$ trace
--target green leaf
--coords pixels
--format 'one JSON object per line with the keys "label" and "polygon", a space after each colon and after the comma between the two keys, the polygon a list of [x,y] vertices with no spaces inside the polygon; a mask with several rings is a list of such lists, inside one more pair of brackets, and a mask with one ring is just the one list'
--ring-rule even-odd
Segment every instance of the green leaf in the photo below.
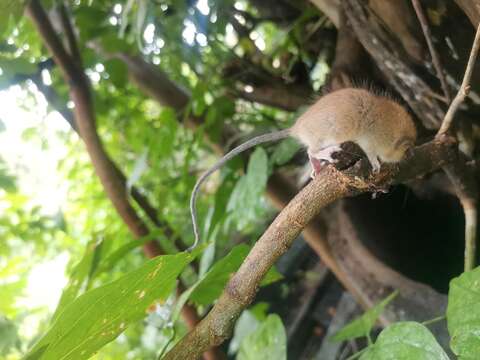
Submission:
{"label": "green leaf", "polygon": [[[107,33],[100,38],[100,42],[102,46],[102,49],[108,53],[125,52],[129,52],[130,50],[130,46],[125,40],[118,38],[116,34],[114,33]],[[126,65],[125,68],[126,70]]]}
{"label": "green leaf", "polygon": [[400,322],[391,325],[382,331],[378,337],[374,345],[370,346],[360,358],[360,360],[386,360],[390,359],[435,360],[448,360],[449,358],[428,329],[422,324],[415,322]]}
{"label": "green leaf", "polygon": [[124,88],[127,82],[128,78],[128,71],[126,65],[120,60],[116,59],[112,59],[104,62],[105,70],[109,75],[112,82],[117,88]]}
{"label": "green leaf", "polygon": [[268,157],[264,149],[260,147],[255,150],[252,155],[249,162],[247,170],[247,176],[250,188],[255,188],[258,186],[262,189],[261,192],[263,192],[265,188],[268,178]]}
{"label": "green leaf", "polygon": [[[240,266],[248,254],[250,249],[248,245],[244,244],[241,244],[236,246],[224,257],[215,263],[205,276],[194,285],[191,287],[195,287],[190,296],[190,300],[199,305],[208,305],[218,298],[230,278],[231,274],[235,272]],[[273,267],[265,276],[260,286],[265,286],[282,278],[282,276]]]}
{"label": "green leaf", "polygon": [[27,75],[35,73],[37,69],[36,65],[32,63],[27,59],[18,57],[19,58],[9,58],[0,56],[0,67],[4,73],[1,75],[13,76],[19,74],[25,74]]}
{"label": "green leaf", "polygon": [[383,312],[385,307],[397,296],[398,292],[399,291],[395,291],[386,298],[376,305],[367,311],[362,315],[348,324],[340,330],[331,338],[335,341],[343,341],[360,337],[367,336],[370,332],[381,313]]}
{"label": "green leaf", "polygon": [[[75,22],[79,31],[81,41],[86,41],[101,36],[105,29],[105,25],[108,13],[97,7],[83,5],[75,9]],[[109,36],[108,39],[105,37],[101,37],[100,41],[102,46],[106,46],[108,49],[104,47],[104,51],[111,52],[112,48],[109,46],[113,45],[113,50],[115,50],[116,40],[114,36]]]}
{"label": "green leaf", "polygon": [[199,252],[181,254],[160,256],[149,261],[139,268],[111,283],[89,291],[79,297],[66,307],[49,330],[27,355],[26,359],[39,359],[43,360],[54,359],[86,359],[93,355],[97,350],[117,337],[129,325],[143,318],[147,309],[153,302],[166,299],[172,291],[178,276],[188,263],[192,261]]}
{"label": "green leaf", "polygon": [[282,141],[275,149],[271,157],[272,163],[278,165],[282,165],[290,161],[293,156],[298,152],[301,147],[297,141],[291,138],[289,138]]}
{"label": "green leaf", "polygon": [[235,103],[230,99],[225,96],[221,96],[216,98],[215,98],[212,104],[208,106],[205,117],[205,123],[209,136],[215,141],[219,141],[223,127],[226,121],[230,118],[235,114]]}
{"label": "green leaf", "polygon": [[280,273],[278,271],[275,267],[272,267],[267,273],[263,279],[262,280],[260,286],[266,286],[283,279],[283,275]]}
{"label": "green leaf", "polygon": [[5,317],[0,315],[0,355],[7,355],[11,348],[15,347],[19,344],[19,340],[16,327],[14,323]]}
{"label": "green leaf", "polygon": [[82,258],[72,271],[67,287],[63,291],[58,305],[52,317],[52,323],[66,307],[75,300],[83,289],[86,289],[97,264],[98,254],[102,248],[101,243],[98,243],[96,239],[92,239],[87,245],[84,254]]}
{"label": "green leaf", "polygon": [[27,277],[21,277],[20,279],[7,282],[2,282],[0,289],[0,312],[7,315],[16,315],[16,303],[18,299],[22,294],[22,293],[27,286]]}
{"label": "green leaf", "polygon": [[267,318],[256,330],[245,337],[241,344],[236,360],[286,360],[287,358],[286,333],[282,322],[279,316],[275,314],[271,314]]}
{"label": "green leaf", "polygon": [[178,128],[178,122],[176,118],[175,112],[170,108],[163,108],[159,116],[159,127],[157,131],[152,135],[152,140],[154,144],[155,148],[155,154],[158,154],[159,157],[163,158],[167,157],[171,155],[174,149],[174,145],[177,132]]}
{"label": "green leaf", "polygon": [[480,275],[480,266],[473,270],[462,274],[450,282],[450,287],[448,297],[447,313],[446,313],[448,329],[451,337],[451,341],[450,345],[454,353],[462,359],[477,359],[480,352]]}
{"label": "green leaf", "polygon": [[10,175],[7,171],[7,170],[2,168],[1,165],[3,164],[0,164],[0,189],[2,189],[6,191],[7,192],[12,193],[17,191],[16,181],[15,177]]}
{"label": "green leaf", "polygon": [[268,304],[260,302],[256,304],[251,308],[243,311],[235,325],[234,331],[234,335],[229,343],[228,354],[232,355],[237,353],[244,338],[251,333],[254,332],[267,317],[266,311],[268,310]]}
{"label": "green leaf", "polygon": [[160,237],[164,233],[160,230],[156,230],[145,236],[136,240],[134,240],[123,245],[119,248],[110,254],[99,264],[99,269],[96,271],[99,273],[111,270],[117,262],[124,258],[128,253],[137,248],[141,246],[147,242]]}
{"label": "green leaf", "polygon": [[23,8],[25,4],[25,1],[17,0],[0,0],[0,36],[8,27],[9,20],[11,16],[16,22],[20,18],[23,12]]}
{"label": "green leaf", "polygon": [[268,178],[268,158],[264,148],[258,147],[251,156],[248,165],[246,175],[241,178],[237,183],[232,193],[227,207],[227,211],[231,212],[238,224],[239,228],[244,228],[251,222],[257,220],[262,204],[264,191],[265,191]]}
{"label": "green leaf", "polygon": [[210,269],[202,280],[196,286],[190,297],[192,301],[199,305],[209,305],[220,295],[231,274],[236,271],[243,261],[249,251],[249,247],[243,243],[233,248],[225,257],[221,259]]}
{"label": "green leaf", "polygon": [[206,86],[202,83],[201,83],[195,87],[192,92],[192,97],[191,101],[192,107],[192,111],[195,116],[201,116],[205,110],[207,105],[205,100],[205,96]]}
{"label": "green leaf", "polygon": [[213,242],[207,246],[200,259],[199,272],[199,277],[202,278],[207,272],[210,268],[214,260],[215,254],[215,243]]}

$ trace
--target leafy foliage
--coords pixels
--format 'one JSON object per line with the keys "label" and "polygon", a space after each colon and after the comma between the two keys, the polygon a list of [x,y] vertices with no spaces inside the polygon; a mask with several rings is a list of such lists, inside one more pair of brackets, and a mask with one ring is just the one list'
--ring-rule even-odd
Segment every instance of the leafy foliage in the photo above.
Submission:
{"label": "leafy foliage", "polygon": [[0,36],[7,30],[9,25],[10,21],[15,22],[21,17],[23,9],[25,2],[20,0],[2,0],[0,3]]}
{"label": "leafy foliage", "polygon": [[238,360],[251,360],[270,359],[287,360],[286,344],[286,333],[282,322],[278,315],[269,315],[264,322],[259,325],[257,329],[245,337],[242,342],[237,357]]}
{"label": "leafy foliage", "polygon": [[229,354],[233,355],[233,354],[237,353],[245,337],[255,331],[266,318],[267,317],[268,303],[258,303],[251,308],[243,311],[236,323],[234,330],[234,334],[230,342],[229,347]]}
{"label": "leafy foliage", "polygon": [[263,196],[266,186],[268,178],[268,157],[265,151],[260,146],[252,154],[249,161],[246,174],[238,181],[233,191],[227,206],[227,211],[232,212],[233,218],[237,223],[240,229],[244,228],[250,223],[256,220],[262,212],[263,206]]}
{"label": "leafy foliage", "polygon": [[11,348],[19,346],[20,340],[18,336],[17,329],[14,323],[8,319],[4,317],[0,317],[0,355],[6,356],[10,352]]}
{"label": "leafy foliage", "polygon": [[436,341],[433,335],[426,327],[419,323],[413,322],[399,322],[389,326],[380,333],[374,345],[370,346],[364,354],[360,358],[360,360],[402,359],[431,360],[449,360],[449,358],[441,347]]}
{"label": "leafy foliage", "polygon": [[359,317],[348,324],[340,330],[334,335],[333,340],[338,341],[342,341],[359,337],[364,336],[368,336],[380,315],[388,304],[394,299],[398,292],[394,292],[386,298],[376,305],[374,306]]}
{"label": "leafy foliage", "polygon": [[[0,354],[19,358],[31,341],[45,334],[30,353],[29,358],[85,358],[100,349],[104,358],[151,358],[182,336],[186,330],[179,317],[182,306],[189,302],[202,310],[215,302],[232,273],[236,271],[249,251],[249,245],[238,245],[231,249],[233,229],[240,231],[251,243],[262,230],[270,209],[263,197],[272,168],[289,164],[300,147],[292,140],[286,140],[267,149],[257,148],[249,157],[245,175],[243,159],[234,159],[208,185],[199,201],[199,216],[205,220],[203,237],[211,242],[202,257],[198,275],[192,269],[193,254],[168,255],[146,262],[139,249],[146,241],[159,240],[166,253],[174,253],[192,239],[188,199],[197,175],[217,159],[211,144],[232,145],[224,140],[226,128],[250,133],[288,127],[294,117],[280,109],[245,100],[251,89],[259,88],[271,78],[287,86],[322,82],[312,70],[317,63],[327,70],[329,65],[319,59],[330,58],[329,50],[316,51],[306,42],[326,19],[310,6],[294,8],[299,13],[289,24],[263,19],[260,10],[247,1],[170,1],[67,1],[68,13],[79,35],[79,48],[86,74],[91,81],[99,136],[108,153],[125,175],[129,191],[133,186],[153,204],[158,220],[149,219],[131,198],[136,210],[151,230],[150,235],[136,240],[112,207],[85,151],[83,143],[71,129],[58,131],[58,137],[46,136],[40,126],[23,125],[22,140],[39,153],[61,141],[57,176],[68,189],[64,203],[55,215],[47,214],[25,194],[25,186],[15,174],[15,168],[0,159],[0,294]],[[26,1],[0,0],[0,89],[21,88],[23,107],[44,118],[44,128],[58,126],[59,116],[72,117],[68,86],[31,22],[22,16]],[[69,281],[47,328],[48,316],[36,320],[37,326],[27,337],[21,330],[37,309],[27,308],[18,301],[28,288],[28,276],[39,263],[49,260],[61,252],[69,252]],[[266,315],[267,304],[257,304],[242,314],[231,349],[241,359],[286,358],[285,331],[278,315]],[[453,351],[467,360],[479,353],[477,305],[478,269],[452,281],[447,315]],[[381,358],[390,349],[400,356],[423,359],[430,355],[442,359],[444,354],[424,327],[415,323],[400,323],[384,330],[374,345],[362,355],[366,358]],[[182,89],[189,101],[184,109],[170,108],[152,96],[150,79],[132,81],[132,70],[122,58],[121,53],[139,57],[155,70],[160,70]],[[335,339],[343,340],[367,335],[388,302],[393,298],[393,294],[336,334]],[[183,268],[182,280],[188,288],[176,302],[170,294]],[[140,323],[149,305],[159,300],[160,313],[154,322],[150,316]],[[57,1],[43,0],[42,4],[50,16],[56,12]],[[281,278],[279,273],[272,269],[263,281],[264,286]],[[11,133],[9,123],[1,118],[0,134]],[[237,61],[242,71],[229,72],[228,67]],[[251,37],[233,24],[233,18],[250,32]],[[416,341],[431,353],[410,347]],[[54,26],[63,41],[66,37],[60,26]],[[126,341],[112,341],[121,333],[125,335]]]}
{"label": "leafy foliage", "polygon": [[[235,247],[225,256],[214,264],[209,271],[186,291],[182,295],[179,300],[177,306],[177,313],[186,301],[190,300],[199,305],[210,305],[216,300],[221,293],[231,274],[235,272],[241,264],[249,252],[249,247],[243,243]],[[273,267],[266,275],[262,282],[263,287],[281,279],[282,277]]]}
{"label": "leafy foliage", "polygon": [[132,323],[142,318],[146,310],[154,301],[165,301],[174,287],[176,279],[185,266],[194,259],[194,255],[186,253],[175,255],[169,255],[161,256],[151,260],[136,270],[111,283],[89,291],[79,297],[69,304],[60,313],[49,330],[28,354],[26,359],[87,359],[101,347],[114,339]]}
{"label": "leafy foliage", "polygon": [[450,287],[448,299],[447,316],[448,329],[451,336],[451,347],[454,353],[458,355],[460,359],[474,359],[480,352],[480,340],[478,333],[480,330],[480,314],[478,306],[480,299],[480,266],[475,269],[464,273],[450,282]]}

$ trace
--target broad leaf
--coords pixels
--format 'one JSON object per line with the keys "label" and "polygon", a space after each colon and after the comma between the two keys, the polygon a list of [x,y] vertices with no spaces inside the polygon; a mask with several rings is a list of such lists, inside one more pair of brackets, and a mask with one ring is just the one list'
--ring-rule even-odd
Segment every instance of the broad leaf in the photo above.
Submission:
{"label": "broad leaf", "polygon": [[360,360],[379,360],[396,359],[429,360],[449,360],[448,356],[437,342],[431,332],[422,324],[415,322],[400,322],[391,325],[382,331],[378,337],[374,345],[370,346],[364,354],[360,358]]}
{"label": "broad leaf", "polygon": [[287,358],[286,333],[282,321],[278,315],[273,314],[268,316],[266,320],[253,332],[246,336],[242,341],[239,352],[237,356],[237,360],[254,360],[265,359],[286,360]]}
{"label": "broad leaf", "polygon": [[4,355],[8,354],[9,350],[14,347],[19,345],[20,341],[17,332],[17,328],[14,323],[5,317],[0,314],[0,355]]}
{"label": "broad leaf", "polygon": [[156,239],[160,238],[163,234],[161,230],[153,230],[148,235],[136,240],[134,240],[123,245],[105,257],[99,265],[97,272],[99,273],[103,272],[108,271],[114,267],[116,263],[125,258],[125,256],[133,250],[143,245],[147,242]]}
{"label": "broad leaf", "polygon": [[10,17],[11,17],[16,21],[19,19],[23,11],[23,8],[25,4],[25,1],[19,0],[0,0],[0,35],[7,29]]}
{"label": "broad leaf", "polygon": [[117,88],[123,88],[128,80],[128,69],[124,63],[117,59],[112,59],[104,62],[105,70],[109,75],[112,82]]}
{"label": "broad leaf", "polygon": [[87,292],[76,299],[62,312],[49,330],[28,354],[26,359],[56,359],[86,359],[93,355],[98,349],[114,339],[132,323],[143,318],[146,310],[153,302],[165,300],[173,290],[177,277],[187,264],[192,261],[199,251],[190,254],[186,253],[161,256],[151,260],[139,268],[111,283]]}
{"label": "broad leaf", "polygon": [[81,291],[86,289],[89,281],[98,264],[96,260],[98,258],[102,248],[102,243],[98,243],[96,239],[93,239],[87,244],[85,252],[82,258],[73,270],[67,286],[63,291],[58,305],[52,318],[52,323],[65,308],[77,298]]}
{"label": "broad leaf", "polygon": [[333,340],[338,341],[343,341],[360,337],[368,335],[373,327],[378,318],[383,311],[386,306],[394,299],[398,292],[396,291],[383,300],[379,303],[367,311],[362,315],[348,324],[340,330],[333,336]]}
{"label": "broad leaf", "polygon": [[[194,287],[195,287],[190,296],[190,300],[199,305],[208,305],[212,303],[216,300],[223,290],[232,273],[234,273],[239,268],[249,251],[249,245],[241,244],[232,249],[226,256],[218,261]],[[267,274],[262,282],[262,286],[267,285],[282,278],[282,277],[273,267]]]}
{"label": "broad leaf", "polygon": [[271,157],[272,162],[277,165],[282,165],[286,163],[298,152],[301,147],[297,141],[292,138],[289,138],[282,141],[275,149]]}
{"label": "broad leaf", "polygon": [[19,74],[32,74],[36,72],[37,68],[35,64],[31,63],[28,59],[24,58],[14,58],[16,59],[0,56],[0,67],[2,70],[2,75],[13,76]]}
{"label": "broad leaf", "polygon": [[172,109],[168,108],[163,108],[159,116],[159,124],[158,129],[152,135],[153,146],[155,146],[155,149],[153,149],[159,158],[165,158],[170,156],[174,149],[174,144],[176,135],[178,128],[178,122],[175,113]]}
{"label": "broad leaf", "polygon": [[232,212],[239,228],[243,228],[250,223],[258,219],[262,204],[264,191],[265,191],[268,178],[268,158],[264,149],[258,147],[251,156],[248,165],[246,175],[240,178],[235,187],[232,193],[227,207],[227,211]]}
{"label": "broad leaf", "polygon": [[229,356],[237,353],[239,349],[241,344],[246,336],[255,331],[266,318],[267,316],[266,312],[268,311],[268,304],[260,302],[256,304],[251,308],[243,311],[235,325],[234,331],[234,335],[229,343],[228,352]]}
{"label": "broad leaf", "polygon": [[451,336],[451,347],[454,353],[462,359],[477,359],[480,351],[480,266],[475,269],[462,274],[458,277],[453,279],[450,283],[447,312],[447,323],[449,332]]}
{"label": "broad leaf", "polygon": [[199,305],[209,305],[220,295],[231,274],[237,270],[248,253],[249,247],[244,244],[240,244],[232,249],[226,256],[221,259],[207,272],[205,276],[196,286],[190,297],[192,301]]}

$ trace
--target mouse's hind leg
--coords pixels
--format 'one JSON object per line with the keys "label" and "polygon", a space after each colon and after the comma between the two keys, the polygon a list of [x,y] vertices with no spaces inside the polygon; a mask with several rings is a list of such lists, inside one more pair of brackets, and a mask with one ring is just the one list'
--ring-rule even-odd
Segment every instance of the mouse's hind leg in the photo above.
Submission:
{"label": "mouse's hind leg", "polygon": [[338,160],[331,158],[334,153],[342,151],[342,148],[337,144],[325,147],[318,151],[312,152],[308,150],[309,159],[312,166],[312,170],[311,177],[314,178],[316,174],[318,174],[322,168],[325,162],[332,163],[338,162],[336,161]]}
{"label": "mouse's hind leg", "polygon": [[310,156],[319,160],[323,160],[328,162],[333,163],[337,162],[337,160],[332,158],[332,156],[334,153],[342,151],[342,149],[340,145],[336,144],[335,145],[331,145],[320,150],[316,152],[308,154],[310,155]]}

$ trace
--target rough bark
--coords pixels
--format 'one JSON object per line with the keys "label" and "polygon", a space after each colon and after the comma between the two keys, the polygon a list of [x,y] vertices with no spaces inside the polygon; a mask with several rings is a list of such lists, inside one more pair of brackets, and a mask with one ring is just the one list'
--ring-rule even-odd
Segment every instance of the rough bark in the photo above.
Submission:
{"label": "rough bark", "polygon": [[480,1],[476,0],[455,0],[455,1],[459,7],[463,10],[470,20],[472,24],[475,28],[477,27],[480,21]]}
{"label": "rough bark", "polygon": [[253,247],[244,262],[230,280],[214,307],[195,329],[177,343],[173,349],[166,355],[165,359],[195,359],[208,348],[220,344],[231,335],[235,322],[240,314],[253,300],[263,277],[279,257],[286,252],[302,230],[322,208],[341,198],[384,187],[389,184],[400,182],[423,175],[449,163],[455,159],[455,142],[448,138],[444,138],[423,145],[415,149],[413,156],[398,165],[385,167],[378,175],[368,176],[369,166],[366,160],[361,161],[348,170],[341,172],[330,166],[325,168],[312,182],[299,192],[281,212]]}
{"label": "rough bark", "polygon": [[[88,152],[96,173],[100,180],[106,193],[120,216],[131,232],[137,239],[149,235],[149,229],[129,202],[125,179],[106,153],[96,130],[96,118],[89,83],[81,67],[79,67],[80,61],[74,61],[64,48],[53,28],[44,10],[38,0],[32,0],[26,8],[26,12],[33,22],[70,87],[70,96],[75,105],[74,111],[75,119],[75,124]],[[152,258],[163,253],[157,242],[151,241],[144,245],[143,249],[146,256]],[[182,309],[182,313],[188,325],[193,326],[198,322],[198,317],[194,309],[187,306]],[[224,358],[215,348],[205,355],[209,360]],[[64,27],[69,25],[65,23],[64,18]]]}

